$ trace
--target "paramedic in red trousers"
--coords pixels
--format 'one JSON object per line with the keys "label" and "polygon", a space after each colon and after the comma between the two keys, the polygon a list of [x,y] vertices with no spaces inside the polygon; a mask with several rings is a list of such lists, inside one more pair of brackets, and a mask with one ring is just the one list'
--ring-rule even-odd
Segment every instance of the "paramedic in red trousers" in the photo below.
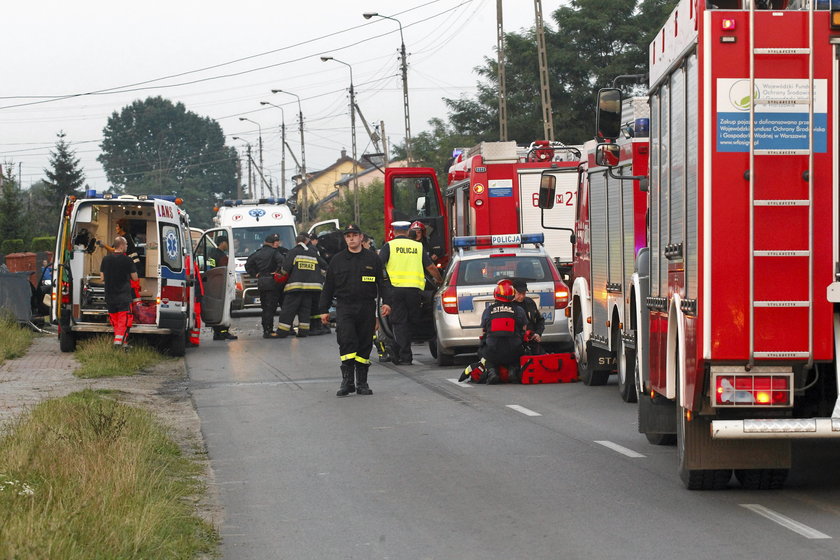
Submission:
{"label": "paramedic in red trousers", "polygon": [[127,243],[125,237],[117,236],[113,243],[114,252],[108,254],[103,258],[100,268],[101,278],[104,285],[105,300],[110,321],[114,329],[113,346],[127,348],[127,340],[128,332],[133,322],[130,306],[135,297],[139,295],[139,281],[136,266],[132,258],[126,255]]}
{"label": "paramedic in red trousers", "polygon": [[324,265],[308,245],[309,235],[302,233],[296,236],[296,245],[287,254],[282,266],[281,275],[288,276],[284,288],[284,302],[278,320],[277,334],[282,338],[287,337],[291,331],[295,316],[298,318],[297,337],[305,337],[309,335],[310,323],[312,294],[321,291],[322,269]]}
{"label": "paramedic in red trousers", "polygon": [[372,391],[367,382],[376,318],[377,295],[382,299],[381,314],[386,317],[391,311],[390,302],[390,286],[381,262],[375,254],[362,248],[362,232],[356,224],[349,224],[343,231],[347,248],[337,253],[330,261],[320,301],[321,319],[324,324],[329,323],[329,310],[334,296],[336,300],[336,330],[341,364],[342,382],[336,396],[343,397],[355,392],[360,395],[371,395]]}
{"label": "paramedic in red trousers", "polygon": [[263,338],[281,338],[278,334],[274,332],[273,327],[274,316],[280,299],[281,289],[280,285],[275,279],[275,274],[279,274],[283,261],[283,255],[279,251],[279,235],[270,233],[265,239],[264,245],[250,255],[245,264],[245,270],[251,276],[257,278],[257,286],[260,297],[260,303],[262,310],[262,316]]}
{"label": "paramedic in red trousers", "polygon": [[516,293],[512,282],[506,278],[498,282],[494,290],[494,302],[485,308],[481,321],[481,325],[483,332],[483,342],[480,353],[488,369],[487,384],[499,383],[498,366],[508,366],[510,380],[516,380],[519,367],[519,360],[523,353],[523,337],[527,324],[527,317],[524,310],[514,303]]}
{"label": "paramedic in red trousers", "polygon": [[395,238],[384,244],[379,253],[379,257],[384,265],[392,287],[392,309],[391,320],[395,342],[395,353],[392,363],[410,365],[413,359],[411,347],[412,339],[412,325],[418,323],[421,306],[421,292],[426,284],[425,271],[430,272],[437,286],[443,283],[440,274],[421,243],[408,238],[408,231],[411,223],[406,221],[396,221],[391,224],[395,233]]}

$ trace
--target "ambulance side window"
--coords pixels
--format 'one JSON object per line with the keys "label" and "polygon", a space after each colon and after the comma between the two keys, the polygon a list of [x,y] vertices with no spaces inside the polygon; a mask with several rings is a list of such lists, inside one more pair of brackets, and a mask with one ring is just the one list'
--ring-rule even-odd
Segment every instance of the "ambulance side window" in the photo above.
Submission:
{"label": "ambulance side window", "polygon": [[160,229],[160,252],[161,264],[166,266],[173,271],[181,271],[183,266],[183,257],[181,231],[178,227],[170,224],[161,224]]}

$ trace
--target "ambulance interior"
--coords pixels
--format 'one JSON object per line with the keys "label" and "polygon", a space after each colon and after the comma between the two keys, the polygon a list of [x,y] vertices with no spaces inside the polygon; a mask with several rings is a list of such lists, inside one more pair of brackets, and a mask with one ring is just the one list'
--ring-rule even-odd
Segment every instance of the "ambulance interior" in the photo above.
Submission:
{"label": "ambulance interior", "polygon": [[142,298],[152,300],[156,298],[158,290],[158,229],[153,206],[122,202],[103,204],[87,204],[78,209],[70,236],[72,241],[73,253],[70,265],[74,280],[74,317],[79,319],[82,314],[92,315],[84,320],[98,320],[94,316],[101,316],[101,320],[106,321],[104,294],[104,286],[101,281],[100,268],[102,260],[113,247],[118,223],[123,227],[133,242],[139,261],[137,265]]}

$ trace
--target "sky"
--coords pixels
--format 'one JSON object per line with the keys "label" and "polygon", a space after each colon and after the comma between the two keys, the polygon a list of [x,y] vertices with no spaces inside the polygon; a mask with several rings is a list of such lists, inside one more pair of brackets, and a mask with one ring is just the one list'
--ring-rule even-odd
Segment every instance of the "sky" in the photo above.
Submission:
{"label": "sky", "polygon": [[[342,149],[351,154],[351,129],[348,105],[349,67],[335,61],[321,62],[320,56],[331,56],[352,66],[357,101],[368,123],[384,122],[389,143],[403,144],[405,132],[399,56],[400,38],[398,22],[382,18],[363,19],[363,12],[378,12],[401,22],[408,59],[409,106],[412,137],[429,128],[428,119],[447,116],[443,98],[474,97],[478,78],[473,68],[483,65],[485,57],[496,57],[496,0],[320,0],[314,3],[295,0],[148,0],[140,1],[88,0],[15,0],[3,4],[3,47],[0,52],[0,165],[12,165],[24,189],[43,178],[60,130],[80,160],[89,186],[101,192],[110,186],[96,158],[108,116],[137,100],[157,95],[185,105],[188,110],[219,122],[228,144],[243,152],[248,141],[258,161],[257,146],[262,135],[264,170],[276,186],[280,181],[281,157],[280,123],[285,120],[287,141],[299,159],[298,100],[291,95],[270,93],[275,88],[298,94],[304,119],[306,170],[315,172],[336,162]],[[534,25],[534,3],[530,0],[503,0],[505,32],[522,31]],[[356,119],[357,153],[375,152],[361,122]],[[552,14],[565,0],[541,0],[545,24],[554,29]],[[287,190],[295,171],[293,158],[286,154]],[[262,100],[283,108],[259,105]]]}

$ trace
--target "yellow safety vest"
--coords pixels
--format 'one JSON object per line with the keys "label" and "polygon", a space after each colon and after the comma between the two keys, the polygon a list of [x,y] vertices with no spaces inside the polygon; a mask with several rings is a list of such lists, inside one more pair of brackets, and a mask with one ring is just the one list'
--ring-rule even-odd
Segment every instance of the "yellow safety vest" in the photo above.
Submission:
{"label": "yellow safety vest", "polygon": [[389,254],[386,269],[392,285],[396,287],[406,287],[422,289],[425,285],[425,280],[423,262],[423,247],[421,243],[407,238],[399,237],[388,242],[389,248]]}

